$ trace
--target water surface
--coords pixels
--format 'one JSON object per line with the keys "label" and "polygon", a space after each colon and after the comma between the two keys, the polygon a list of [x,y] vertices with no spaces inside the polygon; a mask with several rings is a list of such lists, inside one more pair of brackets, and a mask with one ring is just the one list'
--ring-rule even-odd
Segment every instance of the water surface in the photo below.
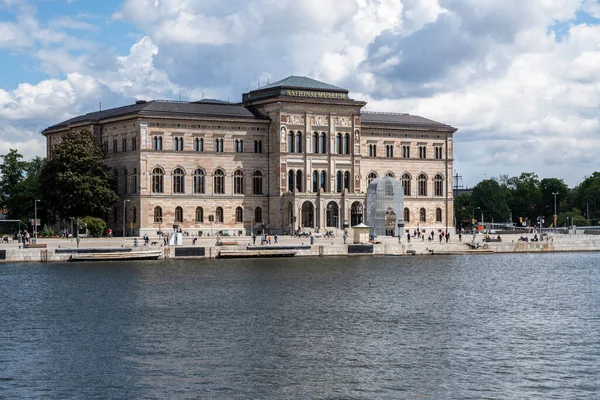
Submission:
{"label": "water surface", "polygon": [[0,398],[105,399],[479,399],[484,398],[595,399],[600,396],[600,253],[576,253],[437,257],[357,257],[256,260],[192,260],[186,261],[55,264],[0,264]]}

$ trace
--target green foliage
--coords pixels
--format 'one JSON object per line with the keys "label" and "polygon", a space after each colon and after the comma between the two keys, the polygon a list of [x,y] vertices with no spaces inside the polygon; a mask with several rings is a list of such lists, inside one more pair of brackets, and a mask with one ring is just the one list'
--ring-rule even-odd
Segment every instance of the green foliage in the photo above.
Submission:
{"label": "green foliage", "polygon": [[82,218],[80,222],[80,226],[85,226],[90,235],[94,237],[100,237],[104,231],[106,227],[106,222],[99,218],[89,216]]}
{"label": "green foliage", "polygon": [[[7,207],[10,219],[19,219],[23,221],[28,221],[34,217],[35,206],[34,204],[36,199],[41,199],[42,191],[39,177],[44,163],[44,159],[37,157],[30,161],[22,161],[23,156],[16,149],[10,149],[8,154],[4,155],[0,155],[2,162],[0,165],[0,204]],[[46,214],[45,209],[38,203],[38,218],[45,219]]]}
{"label": "green foliage", "polygon": [[38,231],[38,237],[45,238],[58,237],[58,236],[49,226],[45,225],[41,231]]}
{"label": "green foliage", "polygon": [[471,222],[472,211],[473,207],[471,205],[472,200],[471,198],[471,194],[464,193],[457,196],[454,200],[455,217],[457,222],[460,227],[465,224],[469,225]]}
{"label": "green foliage", "polygon": [[63,136],[61,142],[53,148],[52,158],[46,162],[41,176],[42,186],[49,204],[53,204],[55,213],[62,219],[87,215],[101,217],[108,213],[112,204],[119,199],[109,184],[109,169],[104,163],[104,153],[88,129],[77,132],[71,132]]}
{"label": "green foliage", "polygon": [[[575,198],[576,205],[579,209],[584,210],[583,215],[589,218],[591,223],[597,222],[600,215],[600,172],[594,172],[591,176],[587,177],[575,190],[576,193]],[[589,215],[587,215],[587,211],[589,208]]]}
{"label": "green foliage", "polygon": [[542,215],[543,205],[543,198],[539,180],[535,173],[523,173],[518,177],[507,178],[505,182],[509,195],[507,199],[508,206],[511,211],[513,216],[518,220],[519,217],[527,218],[531,221],[536,221],[538,216]]}
{"label": "green foliage", "polygon": [[[472,206],[481,208],[477,212],[478,216],[483,213],[485,222],[493,220],[497,222],[503,222],[509,220],[509,212],[510,212],[506,198],[505,192],[496,179],[489,179],[481,182],[474,187],[471,197],[472,201]],[[481,219],[475,216],[477,220]]]}

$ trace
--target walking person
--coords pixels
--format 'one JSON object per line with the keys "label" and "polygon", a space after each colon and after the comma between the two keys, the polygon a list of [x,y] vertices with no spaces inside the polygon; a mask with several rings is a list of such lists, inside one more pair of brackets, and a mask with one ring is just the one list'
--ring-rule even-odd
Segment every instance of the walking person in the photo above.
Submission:
{"label": "walking person", "polygon": [[252,242],[254,246],[256,242],[256,236],[253,232],[252,238]]}

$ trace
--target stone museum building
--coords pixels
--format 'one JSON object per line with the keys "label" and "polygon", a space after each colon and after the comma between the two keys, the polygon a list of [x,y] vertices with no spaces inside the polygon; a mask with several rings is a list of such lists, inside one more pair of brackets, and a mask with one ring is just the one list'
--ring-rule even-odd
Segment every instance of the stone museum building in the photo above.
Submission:
{"label": "stone museum building", "polygon": [[348,90],[305,77],[291,76],[244,94],[241,104],[209,99],[189,102],[155,100],[151,101],[139,100],[131,105],[85,114],[47,128],[42,132],[47,142],[47,157],[52,157],[52,148],[67,131],[89,129],[104,149],[107,165],[111,167],[120,200],[107,217],[108,226],[117,234],[125,222],[127,235],[156,235],[157,231],[172,231],[174,226],[184,232],[203,236],[216,234],[245,235],[265,229],[272,233],[284,234],[298,229],[328,231],[367,222],[367,188],[376,178],[389,176],[401,184],[403,200],[403,215],[389,214],[386,218],[386,234],[398,236],[405,229],[446,229],[454,226],[452,188],[454,127],[415,115],[365,111],[366,102],[349,98]]}

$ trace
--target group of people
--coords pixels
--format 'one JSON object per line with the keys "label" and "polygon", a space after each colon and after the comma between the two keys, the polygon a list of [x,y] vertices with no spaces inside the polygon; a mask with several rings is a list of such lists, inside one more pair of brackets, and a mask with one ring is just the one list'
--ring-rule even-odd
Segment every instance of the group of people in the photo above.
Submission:
{"label": "group of people", "polygon": [[30,236],[29,232],[25,229],[22,231],[18,231],[15,236],[16,236],[15,239],[18,240],[19,243],[28,244],[29,244],[30,240]]}
{"label": "group of people", "polygon": [[[441,231],[438,235],[439,241],[441,244],[444,240],[446,243],[451,241],[450,238],[450,232],[446,230],[447,231]],[[425,232],[421,232],[419,228],[413,231],[412,238],[415,239],[425,241]],[[427,242],[431,242],[435,240],[435,234],[433,230],[427,236]],[[411,233],[407,233],[407,240],[410,244],[411,237]],[[461,232],[458,233],[459,241],[462,241],[462,234]]]}
{"label": "group of people", "polygon": [[[277,234],[271,235],[264,234],[262,235],[261,236],[261,245],[267,244],[270,245],[274,242],[274,244],[278,244],[278,236]],[[253,233],[252,238],[253,245],[256,245],[256,234]]]}

